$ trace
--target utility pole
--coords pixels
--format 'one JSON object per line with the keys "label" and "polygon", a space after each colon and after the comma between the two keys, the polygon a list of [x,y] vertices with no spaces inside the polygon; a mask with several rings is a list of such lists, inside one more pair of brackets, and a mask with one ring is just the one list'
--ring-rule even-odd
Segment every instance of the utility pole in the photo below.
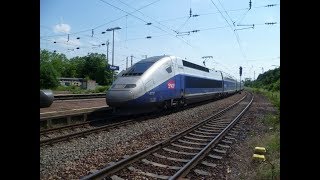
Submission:
{"label": "utility pole", "polygon": [[[114,66],[114,30],[118,30],[122,28],[119,27],[113,27],[115,28],[110,28],[105,31],[113,31],[113,41],[112,56],[112,66]],[[113,70],[112,77],[112,83],[114,79],[114,72]]]}
{"label": "utility pole", "polygon": [[131,65],[132,67],[133,59],[133,55],[131,55]]}
{"label": "utility pole", "polygon": [[107,46],[107,61],[109,61],[108,57],[109,49],[109,39],[106,44]]}
{"label": "utility pole", "polygon": [[126,71],[128,68],[128,57],[126,57]]}

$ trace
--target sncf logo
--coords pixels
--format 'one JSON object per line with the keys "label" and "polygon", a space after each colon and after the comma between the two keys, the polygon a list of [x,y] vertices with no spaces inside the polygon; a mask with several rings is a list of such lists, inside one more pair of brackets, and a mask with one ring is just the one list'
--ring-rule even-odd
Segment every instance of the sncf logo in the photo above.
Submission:
{"label": "sncf logo", "polygon": [[175,81],[173,80],[169,80],[167,84],[169,90],[170,89],[174,89],[175,87]]}

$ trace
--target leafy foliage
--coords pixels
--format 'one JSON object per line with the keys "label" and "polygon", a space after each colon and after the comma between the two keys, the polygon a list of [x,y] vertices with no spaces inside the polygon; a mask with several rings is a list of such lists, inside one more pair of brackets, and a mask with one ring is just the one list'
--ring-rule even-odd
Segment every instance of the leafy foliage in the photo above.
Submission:
{"label": "leafy foliage", "polygon": [[57,77],[58,77],[58,73],[57,72],[51,64],[46,62],[47,63],[42,63],[40,67],[40,88],[43,89],[48,89],[57,87],[59,84]]}
{"label": "leafy foliage", "polygon": [[[106,70],[107,60],[105,54],[92,53],[82,57],[77,56],[70,59],[67,58],[66,55],[57,53],[51,52],[47,50],[40,50],[40,88],[52,88],[57,87],[58,83],[57,78],[61,77],[72,78],[88,78],[94,80],[101,85],[111,85],[112,81],[112,71]],[[49,70],[51,72],[48,74]]]}
{"label": "leafy foliage", "polygon": [[264,73],[259,75],[258,78],[254,81],[246,80],[244,85],[248,87],[258,88],[262,88],[267,90],[270,91],[280,91],[280,67],[273,70],[270,70]]}

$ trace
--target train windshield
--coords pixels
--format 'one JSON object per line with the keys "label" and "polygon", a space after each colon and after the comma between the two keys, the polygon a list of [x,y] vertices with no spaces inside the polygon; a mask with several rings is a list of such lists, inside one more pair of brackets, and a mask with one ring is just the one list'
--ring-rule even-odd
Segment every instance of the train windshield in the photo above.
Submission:
{"label": "train windshield", "polygon": [[124,72],[122,76],[139,76],[143,74],[147,69],[151,67],[154,62],[140,62],[142,63],[137,63],[131,67],[125,72]]}

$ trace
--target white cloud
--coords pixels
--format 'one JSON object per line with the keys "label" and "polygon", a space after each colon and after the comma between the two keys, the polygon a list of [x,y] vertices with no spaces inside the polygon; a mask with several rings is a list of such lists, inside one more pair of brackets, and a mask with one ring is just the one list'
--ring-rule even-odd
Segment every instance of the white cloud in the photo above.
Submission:
{"label": "white cloud", "polygon": [[58,24],[54,26],[54,32],[57,33],[61,32],[65,33],[69,33],[71,29],[70,25],[66,24],[61,24],[63,23],[59,24]]}

